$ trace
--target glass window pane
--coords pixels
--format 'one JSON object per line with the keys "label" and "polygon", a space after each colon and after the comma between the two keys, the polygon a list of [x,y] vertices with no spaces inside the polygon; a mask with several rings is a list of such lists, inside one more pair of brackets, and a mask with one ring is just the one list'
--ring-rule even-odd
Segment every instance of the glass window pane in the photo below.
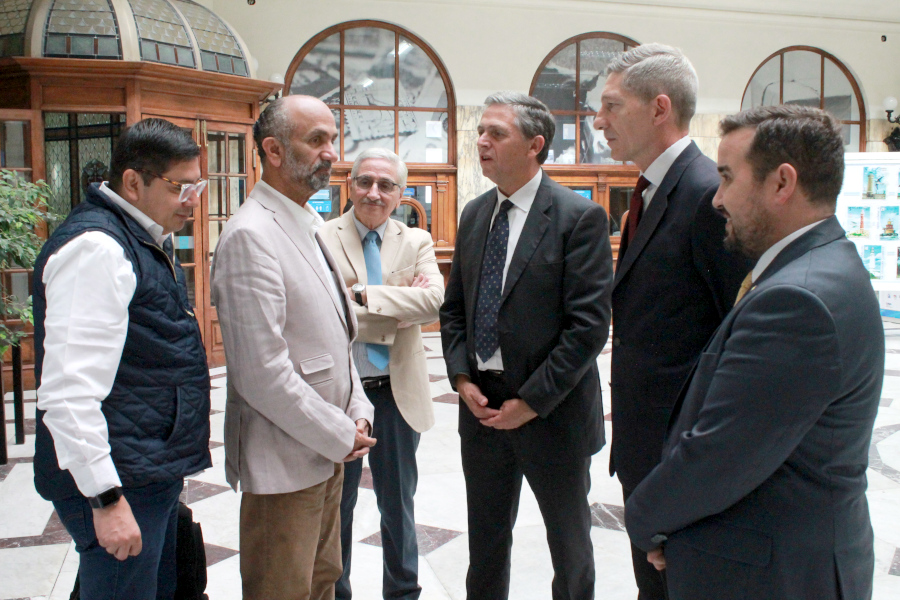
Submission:
{"label": "glass window pane", "polygon": [[213,257],[217,243],[226,223],[226,220],[210,220],[208,224],[209,230],[209,256],[211,260]]}
{"label": "glass window pane", "polygon": [[220,217],[224,218],[228,216],[227,207],[227,200],[225,192],[225,178],[221,177],[210,177],[208,187],[207,185],[209,208],[209,217]]}
{"label": "glass window pane", "polygon": [[608,63],[612,60],[623,54],[625,50],[625,43],[616,40],[601,38],[584,39],[580,43],[580,59],[579,110],[585,110],[595,112],[600,109],[600,96],[606,80]]}
{"label": "glass window pane", "polygon": [[175,255],[182,264],[194,263],[194,221],[188,221],[182,229],[174,234],[174,245]]}
{"label": "glass window pane", "polygon": [[7,121],[2,123],[3,127],[2,134],[2,139],[0,139],[0,166],[7,168],[27,168],[29,158],[26,154],[26,123],[17,121]]}
{"label": "glass window pane", "polygon": [[150,40],[141,40],[141,55],[143,60],[154,61],[158,60],[156,47],[156,43]]}
{"label": "glass window pane", "polygon": [[175,53],[175,49],[173,46],[165,44],[158,44],[159,56],[159,61],[168,64],[177,64],[177,61]]}
{"label": "glass window pane", "polygon": [[821,95],[821,81],[822,55],[807,51],[791,51],[784,54],[783,96],[783,104],[797,104],[805,106],[819,107]]}
{"label": "glass window pane", "polygon": [[390,111],[368,110],[345,110],[345,153],[344,160],[353,161],[359,153],[366,149],[376,147],[383,148],[394,151],[394,113]]}
{"label": "glass window pane", "polygon": [[758,69],[746,90],[741,109],[745,110],[759,106],[772,106],[780,103],[780,56],[775,56]]}
{"label": "glass window pane", "polygon": [[401,37],[399,44],[399,67],[400,77],[399,102],[400,106],[407,106],[447,108],[447,92],[437,67],[423,49],[410,40]]}
{"label": "glass window pane", "polygon": [[852,125],[843,125],[842,129],[844,141],[845,152],[860,152],[860,126],[854,124]]}
{"label": "glass window pane", "polygon": [[228,134],[228,145],[229,157],[228,172],[234,174],[246,174],[245,157],[245,136],[241,134]]}
{"label": "glass window pane", "polygon": [[210,71],[214,72],[218,71],[218,66],[216,60],[216,56],[210,52],[201,51],[201,63],[203,71]]}
{"label": "glass window pane", "polygon": [[118,48],[118,42],[116,38],[110,37],[100,37],[98,40],[98,54],[101,56],[107,56],[118,57],[119,53]]}
{"label": "glass window pane", "polygon": [[575,137],[576,119],[575,115],[554,115],[556,125],[556,129],[548,157],[546,161],[547,164],[576,164],[576,158]]}
{"label": "glass window pane", "polygon": [[303,94],[319,98],[329,104],[340,104],[339,92],[340,80],[340,34],[336,33],[321,41],[306,55],[296,71],[292,80],[288,83],[291,94]]}
{"label": "glass window pane", "polygon": [[333,144],[336,152],[340,153],[341,138],[343,134],[342,129],[340,123],[340,109],[332,109],[332,114],[333,114],[338,135]]}
{"label": "glass window pane", "polygon": [[344,105],[379,106],[390,106],[395,104],[394,61],[396,35],[393,31],[370,27],[363,27],[345,30],[344,53]]}
{"label": "glass window pane", "polygon": [[429,232],[431,231],[432,215],[432,203],[433,187],[429,185],[420,185],[418,186],[407,186],[403,193],[403,196],[415,199],[422,205],[425,210],[427,222],[427,228]]}
{"label": "glass window pane", "polygon": [[230,217],[233,212],[242,205],[246,197],[246,179],[237,177],[229,177],[229,206],[231,210],[228,215]]}
{"label": "glass window pane", "polygon": [[587,164],[623,164],[611,158],[611,151],[608,145],[603,131],[597,130],[593,127],[594,115],[581,116],[581,143],[580,162]]}
{"label": "glass window pane", "polygon": [[575,110],[575,90],[576,44],[572,43],[561,50],[548,61],[538,78],[534,91],[534,96],[544,102],[552,110]]}
{"label": "glass window pane", "polygon": [[409,162],[444,163],[448,162],[448,113],[416,112],[400,112],[400,139],[399,154],[404,161]]}
{"label": "glass window pane", "polygon": [[74,36],[70,36],[71,46],[71,55],[84,56],[94,56],[94,37]]}
{"label": "glass window pane", "polygon": [[420,220],[418,212],[411,205],[400,204],[391,215],[392,218],[403,223],[409,227],[420,228]]}
{"label": "glass window pane", "polygon": [[825,108],[840,120],[859,120],[859,108],[856,96],[850,82],[846,76],[832,60],[825,59],[825,86],[824,90],[825,102]]}
{"label": "glass window pane", "polygon": [[45,47],[45,55],[54,55],[67,54],[67,49],[66,44],[68,36],[56,34],[48,34],[46,38]]}
{"label": "glass window pane", "polygon": [[628,208],[630,198],[634,191],[634,187],[609,187],[610,200],[609,213],[610,235],[621,235],[621,217]]}
{"label": "glass window pane", "polygon": [[226,173],[225,156],[225,146],[226,134],[223,132],[216,132],[210,131],[207,135],[208,173]]}
{"label": "glass window pane", "polygon": [[192,307],[196,307],[196,287],[194,274],[195,268],[191,266],[186,267],[182,267],[186,281],[187,293],[189,302]]}

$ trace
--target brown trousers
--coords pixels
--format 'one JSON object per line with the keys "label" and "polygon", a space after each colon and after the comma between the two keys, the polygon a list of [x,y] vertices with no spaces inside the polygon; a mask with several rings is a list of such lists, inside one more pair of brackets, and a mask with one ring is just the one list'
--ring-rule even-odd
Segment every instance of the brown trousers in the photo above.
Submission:
{"label": "brown trousers", "polygon": [[296,492],[281,494],[243,494],[240,513],[240,568],[243,584],[243,599],[248,600],[334,600],[334,584],[342,574],[342,564],[340,544],[340,506],[343,478],[343,464],[336,464],[334,475],[324,482]]}

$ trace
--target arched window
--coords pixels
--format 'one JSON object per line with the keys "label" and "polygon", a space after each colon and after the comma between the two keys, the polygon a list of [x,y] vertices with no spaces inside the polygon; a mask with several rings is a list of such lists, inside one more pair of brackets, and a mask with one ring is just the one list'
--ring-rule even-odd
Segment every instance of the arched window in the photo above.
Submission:
{"label": "arched window", "polygon": [[456,229],[456,189],[455,98],[447,70],[433,49],[415,35],[398,26],[378,21],[366,20],[343,23],[322,31],[304,44],[291,63],[285,75],[286,93],[312,95],[331,106],[338,126],[340,162],[334,166],[330,189],[321,191],[311,200],[324,219],[335,218],[347,209],[350,167],[357,156],[367,148],[380,147],[396,152],[409,166],[409,177],[403,196],[408,199],[392,216],[410,225],[424,228],[431,232],[440,262],[443,250],[452,252]]}
{"label": "arched window", "polygon": [[827,110],[843,123],[845,151],[865,151],[866,141],[866,120],[865,107],[857,82],[847,67],[831,54],[814,47],[793,46],[781,50],[771,55],[756,69],[745,90],[741,106],[742,110],[760,106],[783,104],[795,104],[817,107]]}
{"label": "arched window", "polygon": [[450,80],[440,60],[431,48],[416,36],[394,25],[373,21],[356,21],[342,24],[321,32],[304,45],[292,61],[285,78],[290,93],[315,96],[332,106],[341,131],[340,154],[342,160],[352,162],[359,153],[368,148],[381,147],[394,151],[406,162],[451,164],[455,162],[454,145],[450,143],[454,110]]}
{"label": "arched window", "polygon": [[549,156],[544,166],[547,173],[556,181],[604,207],[608,212],[612,250],[616,258],[619,246],[621,218],[626,209],[640,170],[633,165],[621,163],[613,160],[603,132],[593,129],[593,122],[600,105],[600,96],[607,78],[609,63],[628,50],[639,45],[637,41],[614,33],[594,32],[569,38],[552,50],[537,69],[529,93],[546,103],[556,119],[556,131]]}
{"label": "arched window", "polygon": [[541,64],[533,79],[530,93],[547,104],[555,116],[557,127],[547,164],[618,164],[612,158],[603,133],[592,128],[593,120],[600,106],[600,95],[606,80],[608,62],[639,44],[634,40],[617,34],[602,32],[595,32],[580,35],[566,40],[551,51]]}

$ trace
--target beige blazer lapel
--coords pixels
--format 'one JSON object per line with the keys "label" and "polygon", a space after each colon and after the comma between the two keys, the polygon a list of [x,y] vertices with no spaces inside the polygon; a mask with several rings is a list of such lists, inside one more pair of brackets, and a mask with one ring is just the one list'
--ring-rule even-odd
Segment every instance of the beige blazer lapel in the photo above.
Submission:
{"label": "beige blazer lapel", "polygon": [[[256,186],[260,189],[254,188],[257,193],[253,197],[265,208],[274,213],[274,220],[299,251],[316,274],[326,291],[345,326],[347,326],[347,320],[344,310],[339,301],[332,292],[332,285],[329,279],[333,274],[325,272],[316,254],[317,250],[315,241],[302,231],[301,225],[292,214],[282,199],[274,196],[262,186]],[[324,246],[320,245],[327,260],[330,256]],[[329,263],[334,270],[333,258]]]}
{"label": "beige blazer lapel", "polygon": [[360,238],[354,222],[353,213],[353,209],[341,216],[337,229],[337,236],[340,241],[342,249],[355,273],[357,281],[363,284],[367,284],[367,272]]}
{"label": "beige blazer lapel", "polygon": [[386,282],[389,276],[394,270],[394,264],[403,243],[403,231],[397,224],[394,219],[389,217],[382,242],[381,251],[382,273],[382,281]]}

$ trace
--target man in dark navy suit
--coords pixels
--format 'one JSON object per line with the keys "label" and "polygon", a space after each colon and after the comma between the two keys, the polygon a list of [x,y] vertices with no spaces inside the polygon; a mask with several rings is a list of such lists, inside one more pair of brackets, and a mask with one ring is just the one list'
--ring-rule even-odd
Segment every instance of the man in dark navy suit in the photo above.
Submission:
{"label": "man in dark navy suit", "polygon": [[626,505],[626,525],[633,543],[648,553],[658,568],[667,567],[670,600],[755,599],[827,600],[871,598],[874,566],[873,535],[865,493],[868,454],[884,376],[884,337],[878,304],[860,257],[833,214],[844,171],[842,125],[822,110],[795,106],[759,107],[723,120],[718,169],[723,180],[713,204],[728,219],[726,244],[757,261],[738,301],[706,348],[677,402],[661,462],[634,491]]}
{"label": "man in dark navy suit", "polygon": [[595,577],[588,494],[590,457],[604,445],[603,415],[597,357],[608,338],[612,268],[607,216],[602,207],[555,183],[542,169],[555,131],[554,119],[544,103],[522,94],[506,93],[489,96],[479,127],[478,149],[483,173],[498,186],[469,203],[463,211],[441,319],[441,331],[448,376],[460,396],[461,453],[467,493],[470,562],[466,585],[469,600],[505,600],[509,593],[512,534],[524,474],[535,495],[545,523],[554,572],[551,597],[555,600],[591,600],[594,596]]}
{"label": "man in dark navy suit", "polygon": [[[704,346],[733,303],[740,283],[751,267],[744,259],[723,250],[724,220],[710,205],[718,183],[715,164],[688,137],[689,125],[695,110],[698,83],[696,73],[687,58],[677,49],[657,44],[647,44],[633,49],[611,63],[594,126],[603,131],[615,160],[631,161],[642,170],[622,231],[612,297],[614,319],[611,379],[613,433],[609,474],[618,474],[625,500],[659,461],[669,416],[680,387]],[[662,600],[665,596],[665,582],[647,561],[645,551],[632,547],[633,564],[640,600]]]}

